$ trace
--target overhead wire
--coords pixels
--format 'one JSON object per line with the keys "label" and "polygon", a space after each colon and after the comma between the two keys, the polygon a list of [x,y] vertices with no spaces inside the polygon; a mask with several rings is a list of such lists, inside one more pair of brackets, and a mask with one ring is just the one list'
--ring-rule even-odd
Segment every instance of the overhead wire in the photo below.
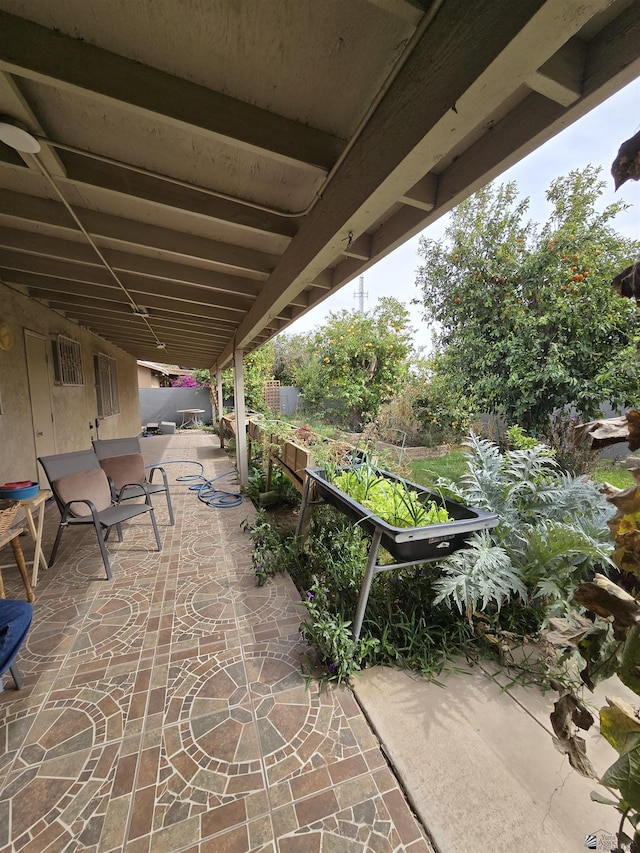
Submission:
{"label": "overhead wire", "polygon": [[98,257],[102,264],[125,295],[135,315],[140,316],[155,340],[158,348],[165,348],[148,321],[147,317],[143,313],[119,277],[77,215],[61,191],[47,168],[36,154],[30,154],[39,170],[56,194]]}

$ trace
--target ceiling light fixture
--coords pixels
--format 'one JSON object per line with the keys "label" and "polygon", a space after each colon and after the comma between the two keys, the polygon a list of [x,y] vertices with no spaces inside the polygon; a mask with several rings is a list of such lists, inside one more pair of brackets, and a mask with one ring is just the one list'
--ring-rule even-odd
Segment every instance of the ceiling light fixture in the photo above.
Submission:
{"label": "ceiling light fixture", "polygon": [[0,140],[10,147],[19,152],[35,154],[41,150],[41,146],[38,140],[19,122],[10,116],[0,115]]}
{"label": "ceiling light fixture", "polygon": [[132,310],[135,315],[145,317],[149,317],[149,312],[147,308],[143,306],[132,306]]}
{"label": "ceiling light fixture", "polygon": [[161,342],[159,342],[156,344],[156,348],[159,349],[163,350],[166,349],[166,344]]}

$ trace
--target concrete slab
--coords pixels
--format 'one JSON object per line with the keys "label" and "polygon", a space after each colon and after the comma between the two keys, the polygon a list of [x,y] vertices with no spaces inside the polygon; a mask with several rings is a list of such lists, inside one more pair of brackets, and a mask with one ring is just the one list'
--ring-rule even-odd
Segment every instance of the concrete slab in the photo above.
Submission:
{"label": "concrete slab", "polygon": [[[560,849],[565,853],[583,853],[587,834],[613,834],[617,823],[615,810],[589,800],[597,784],[578,775],[552,745],[548,715],[554,699],[550,693],[545,698],[535,687],[505,692],[478,667],[465,674],[451,673],[444,678],[445,688],[400,670],[375,666],[354,678],[355,693],[401,779],[415,809],[441,853],[473,853],[486,848],[498,853],[536,853]],[[617,756],[607,744],[598,744],[596,769],[601,773]],[[597,734],[585,735],[593,755]],[[518,691],[523,691],[530,697],[525,702]],[[547,715],[544,723],[543,702]]]}
{"label": "concrete slab", "polygon": [[[601,775],[617,759],[617,754],[604,738],[600,736],[598,721],[600,708],[607,706],[607,697],[620,698],[633,707],[637,707],[639,702],[638,696],[621,682],[618,678],[614,677],[597,685],[593,692],[583,688],[582,699],[593,715],[596,721],[588,733],[581,733],[587,744],[587,753],[593,765]],[[482,662],[480,668],[494,679],[502,689],[506,689],[509,695],[551,735],[552,729],[549,717],[554,703],[559,695],[555,693],[544,694],[539,690],[513,683],[513,679],[505,672],[500,670],[489,662]]]}

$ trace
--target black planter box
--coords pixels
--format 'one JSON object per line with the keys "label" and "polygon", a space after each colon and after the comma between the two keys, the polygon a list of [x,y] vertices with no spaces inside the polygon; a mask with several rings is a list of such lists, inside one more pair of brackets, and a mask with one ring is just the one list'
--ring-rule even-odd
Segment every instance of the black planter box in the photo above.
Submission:
{"label": "black planter box", "polygon": [[409,489],[417,493],[421,502],[433,501],[440,506],[444,505],[453,521],[412,528],[396,527],[381,519],[328,481],[321,468],[306,468],[306,473],[314,483],[319,497],[359,524],[371,534],[377,529],[383,534],[381,544],[396,560],[407,563],[442,558],[461,548],[473,532],[494,527],[499,523],[499,515],[476,508],[469,507],[445,498],[417,484],[385,471],[378,471],[379,475],[393,481],[404,482]]}

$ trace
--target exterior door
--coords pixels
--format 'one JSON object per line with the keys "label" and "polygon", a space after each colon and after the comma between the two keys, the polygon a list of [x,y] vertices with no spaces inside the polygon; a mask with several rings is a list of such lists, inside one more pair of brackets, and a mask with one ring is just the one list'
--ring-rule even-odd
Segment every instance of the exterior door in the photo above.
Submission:
{"label": "exterior door", "polygon": [[35,448],[34,470],[33,474],[34,480],[42,480],[42,485],[47,486],[46,479],[39,469],[36,459],[40,456],[55,454],[56,450],[50,385],[48,339],[38,334],[25,330],[25,347]]}

